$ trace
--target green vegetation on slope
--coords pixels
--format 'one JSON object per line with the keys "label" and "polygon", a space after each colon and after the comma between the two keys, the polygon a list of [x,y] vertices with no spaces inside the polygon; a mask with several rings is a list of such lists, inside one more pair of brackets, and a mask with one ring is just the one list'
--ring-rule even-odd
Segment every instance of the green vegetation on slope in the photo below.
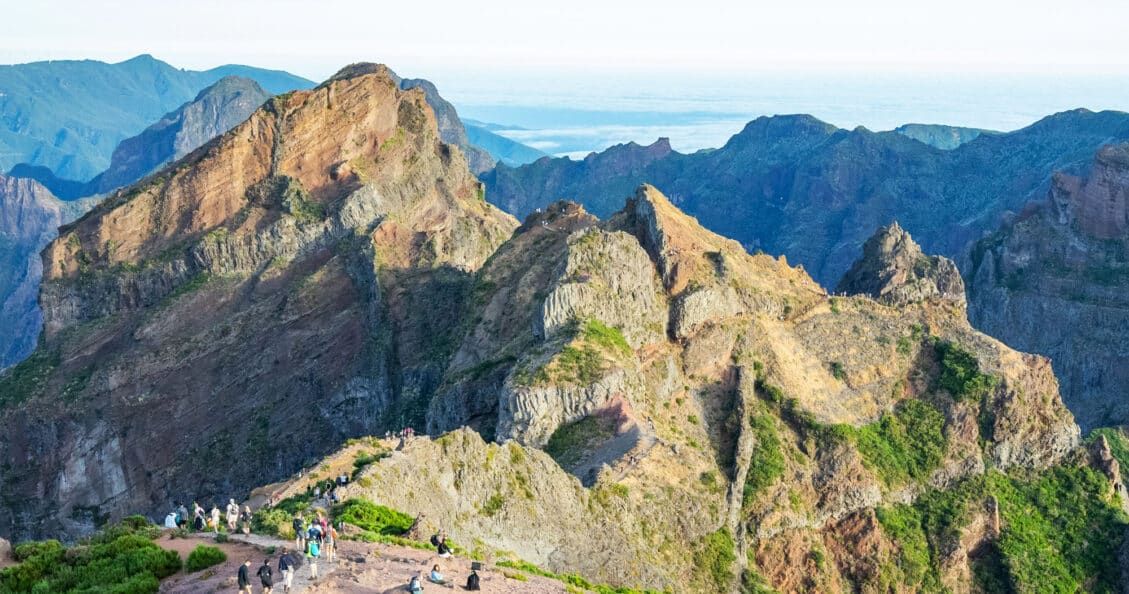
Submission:
{"label": "green vegetation on slope", "polygon": [[1052,592],[1115,592],[1120,581],[1118,555],[1129,520],[1111,501],[1112,493],[1106,478],[1088,467],[1060,466],[1033,477],[1010,476],[996,471],[966,480],[950,490],[925,492],[913,505],[898,505],[878,510],[878,518],[885,532],[900,546],[899,556],[885,565],[879,578],[881,590],[892,584],[916,585],[923,591],[943,591],[938,571],[944,551],[950,550],[960,536],[959,531],[983,508],[989,495],[997,499],[1001,521],[1001,534],[994,546],[974,567],[974,577],[985,591],[1001,591],[1000,584],[1017,593]]}
{"label": "green vegetation on slope", "polygon": [[727,529],[723,528],[707,535],[702,541],[694,554],[694,563],[709,581],[710,588],[720,592],[727,591],[733,580],[733,565],[736,560],[735,545],[732,537]]}
{"label": "green vegetation on slope", "polygon": [[785,468],[785,459],[779,435],[777,431],[774,417],[766,413],[751,415],[749,421],[754,441],[753,450],[749,464],[743,492],[744,504],[749,505],[760,491],[771,485],[782,475]]}
{"label": "green vegetation on slope", "polygon": [[[601,594],[660,594],[654,590],[643,590],[625,587],[615,587],[599,584],[594,584],[577,574],[557,574],[543,569],[531,563],[521,560],[502,560],[495,564],[499,567],[512,569],[562,582],[569,586]],[[519,578],[511,578],[523,581]]]}
{"label": "green vegetation on slope", "polygon": [[28,358],[0,374],[0,408],[20,403],[39,395],[45,387],[44,383],[51,373],[59,363],[59,355],[57,351],[46,348],[38,348]]}
{"label": "green vegetation on slope", "polygon": [[998,382],[997,378],[980,372],[979,363],[974,355],[957,344],[947,341],[937,340],[934,345],[940,368],[937,385],[951,394],[953,398],[959,401],[977,401],[994,389]]}
{"label": "green vegetation on slope", "polygon": [[152,541],[160,531],[143,517],[133,516],[73,547],[67,547],[54,540],[24,543],[14,548],[13,555],[20,564],[0,570],[0,592],[13,593],[58,594],[78,593],[145,594],[158,592],[159,580],[175,573],[181,569],[180,557],[174,552],[162,549]]}
{"label": "green vegetation on slope", "polygon": [[402,535],[410,529],[414,519],[405,513],[362,499],[350,499],[334,507],[333,516],[336,521],[344,522],[358,527],[364,530],[380,534],[396,536]]}
{"label": "green vegetation on slope", "polygon": [[887,485],[894,485],[910,479],[920,480],[926,478],[931,471],[938,466],[945,453],[944,415],[932,405],[923,401],[911,399],[899,403],[893,413],[884,413],[878,421],[850,431],[866,464],[876,472]]}
{"label": "green vegetation on slope", "polygon": [[621,331],[592,318],[577,322],[566,334],[572,336],[572,340],[550,361],[539,369],[515,372],[514,379],[522,385],[541,385],[549,383],[561,383],[577,385],[590,385],[603,377],[615,359],[628,356],[632,351]]}
{"label": "green vegetation on slope", "polygon": [[559,428],[553,433],[544,449],[561,467],[569,467],[579,462],[589,452],[595,447],[614,436],[614,424],[610,421],[599,417],[589,416],[564,425]]}

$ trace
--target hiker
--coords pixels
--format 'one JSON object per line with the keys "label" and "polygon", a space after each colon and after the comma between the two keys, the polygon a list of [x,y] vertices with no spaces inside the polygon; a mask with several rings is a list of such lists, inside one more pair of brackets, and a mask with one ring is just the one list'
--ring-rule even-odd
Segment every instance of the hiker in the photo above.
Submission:
{"label": "hiker", "polygon": [[416,593],[423,592],[423,587],[420,579],[418,575],[413,575],[411,578],[407,588],[410,593]]}
{"label": "hiker", "polygon": [[278,564],[278,569],[282,575],[283,581],[284,592],[289,592],[291,588],[294,574],[294,570],[293,561],[285,547],[281,551]]}
{"label": "hiker", "polygon": [[252,594],[252,588],[249,575],[249,570],[252,562],[248,559],[238,570],[237,578],[239,590],[239,594]]}
{"label": "hiker", "polygon": [[215,533],[219,533],[220,524],[221,520],[221,513],[217,505],[213,503],[210,514],[210,518],[211,526]]}
{"label": "hiker", "polygon": [[320,531],[322,536],[323,541],[328,532],[329,523],[327,517],[320,512],[318,512],[317,517],[317,521],[320,527]]}
{"label": "hiker", "polygon": [[450,558],[452,555],[451,549],[449,547],[446,541],[446,536],[441,536],[437,545],[437,552],[439,557],[444,558]]}
{"label": "hiker", "polygon": [[228,532],[233,533],[235,532],[240,510],[234,499],[230,499],[226,509],[226,517]]}
{"label": "hiker", "polygon": [[476,571],[472,569],[471,573],[468,577],[466,582],[465,589],[469,591],[477,591],[481,590],[480,583],[480,579]]}
{"label": "hiker", "polygon": [[301,514],[296,514],[292,522],[292,526],[296,536],[296,549],[300,551],[304,550],[305,544],[304,522]]}
{"label": "hiker", "polygon": [[320,485],[318,485],[314,487],[313,492],[313,499],[316,500],[320,499],[321,495],[321,492]]}
{"label": "hiker", "polygon": [[168,513],[165,517],[164,522],[164,527],[173,529],[177,528],[177,515],[175,511],[173,511]]}
{"label": "hiker", "polygon": [[433,567],[428,577],[429,581],[441,585],[445,584],[444,576],[440,571],[439,565],[437,564],[433,566]]}
{"label": "hiker", "polygon": [[320,548],[318,542],[315,540],[309,540],[307,546],[307,555],[310,565],[310,574],[311,580],[317,580],[318,576],[318,567],[317,565],[320,554]]}
{"label": "hiker", "polygon": [[187,508],[182,503],[178,503],[177,513],[178,517],[177,519],[178,527],[182,527],[188,523],[188,512]]}
{"label": "hiker", "polygon": [[306,536],[307,542],[316,542],[320,545],[322,539],[322,535],[320,526],[315,520],[307,527]]}
{"label": "hiker", "polygon": [[193,523],[193,527],[195,531],[199,532],[204,530],[206,525],[206,521],[204,516],[204,512],[202,508],[197,507]]}
{"label": "hiker", "polygon": [[253,515],[249,506],[250,505],[245,505],[240,515],[240,520],[243,534],[249,535],[251,530],[251,523]]}
{"label": "hiker", "polygon": [[266,558],[260,567],[257,572],[257,574],[261,581],[263,589],[263,594],[271,594],[273,587],[273,580],[272,569],[270,565],[270,559]]}
{"label": "hiker", "polygon": [[334,526],[330,523],[324,536],[324,540],[327,560],[332,563],[335,562],[336,556],[336,552],[337,532]]}

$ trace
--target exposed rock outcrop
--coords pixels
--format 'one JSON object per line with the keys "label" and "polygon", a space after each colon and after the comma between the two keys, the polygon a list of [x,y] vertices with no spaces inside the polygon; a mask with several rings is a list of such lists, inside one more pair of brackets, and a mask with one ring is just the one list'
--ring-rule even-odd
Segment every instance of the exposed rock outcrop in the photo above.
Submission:
{"label": "exposed rock outcrop", "polygon": [[1082,177],[1057,174],[1045,199],[1028,207],[1016,219],[977,244],[972,254],[969,290],[971,319],[978,327],[1016,347],[1048,355],[1063,386],[1063,396],[1084,429],[1129,422],[1129,401],[1125,397],[1125,386],[1129,385],[1129,351],[1125,350],[1124,328],[1129,327],[1129,301],[1125,290],[1129,285],[1129,230],[1125,208],[1129,195],[1129,145],[1108,146],[1097,153],[1089,172]]}
{"label": "exposed rock outcrop", "polygon": [[956,266],[950,259],[939,256],[925,256],[919,245],[895,222],[878,230],[863,246],[863,255],[842,278],[836,288],[836,293],[867,295],[882,303],[897,307],[932,299],[947,301],[964,308],[966,304],[964,283]]}

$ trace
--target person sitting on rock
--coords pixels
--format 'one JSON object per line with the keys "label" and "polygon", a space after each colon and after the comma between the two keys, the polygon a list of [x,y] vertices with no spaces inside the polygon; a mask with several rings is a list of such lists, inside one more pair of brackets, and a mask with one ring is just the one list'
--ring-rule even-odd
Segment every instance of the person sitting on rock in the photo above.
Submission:
{"label": "person sitting on rock", "polygon": [[408,591],[412,593],[416,593],[423,592],[423,587],[419,575],[413,575],[409,582],[407,587]]}
{"label": "person sitting on rock", "polygon": [[471,574],[468,576],[466,584],[465,589],[469,591],[477,591],[481,590],[480,583],[480,579],[476,571],[472,569]]}
{"label": "person sitting on rock", "polygon": [[439,557],[444,558],[450,558],[452,555],[451,549],[447,543],[445,535],[439,538],[439,542],[437,546],[437,552]]}
{"label": "person sitting on rock", "polygon": [[443,575],[440,571],[439,565],[437,564],[433,566],[433,567],[429,575],[429,581],[438,584],[445,584],[445,580]]}

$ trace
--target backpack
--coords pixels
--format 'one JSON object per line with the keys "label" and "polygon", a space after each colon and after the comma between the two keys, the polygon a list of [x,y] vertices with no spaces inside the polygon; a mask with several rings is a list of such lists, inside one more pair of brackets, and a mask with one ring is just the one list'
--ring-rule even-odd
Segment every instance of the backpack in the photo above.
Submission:
{"label": "backpack", "polygon": [[320,555],[320,550],[318,544],[316,540],[311,540],[308,549],[308,553],[311,557],[316,558]]}

